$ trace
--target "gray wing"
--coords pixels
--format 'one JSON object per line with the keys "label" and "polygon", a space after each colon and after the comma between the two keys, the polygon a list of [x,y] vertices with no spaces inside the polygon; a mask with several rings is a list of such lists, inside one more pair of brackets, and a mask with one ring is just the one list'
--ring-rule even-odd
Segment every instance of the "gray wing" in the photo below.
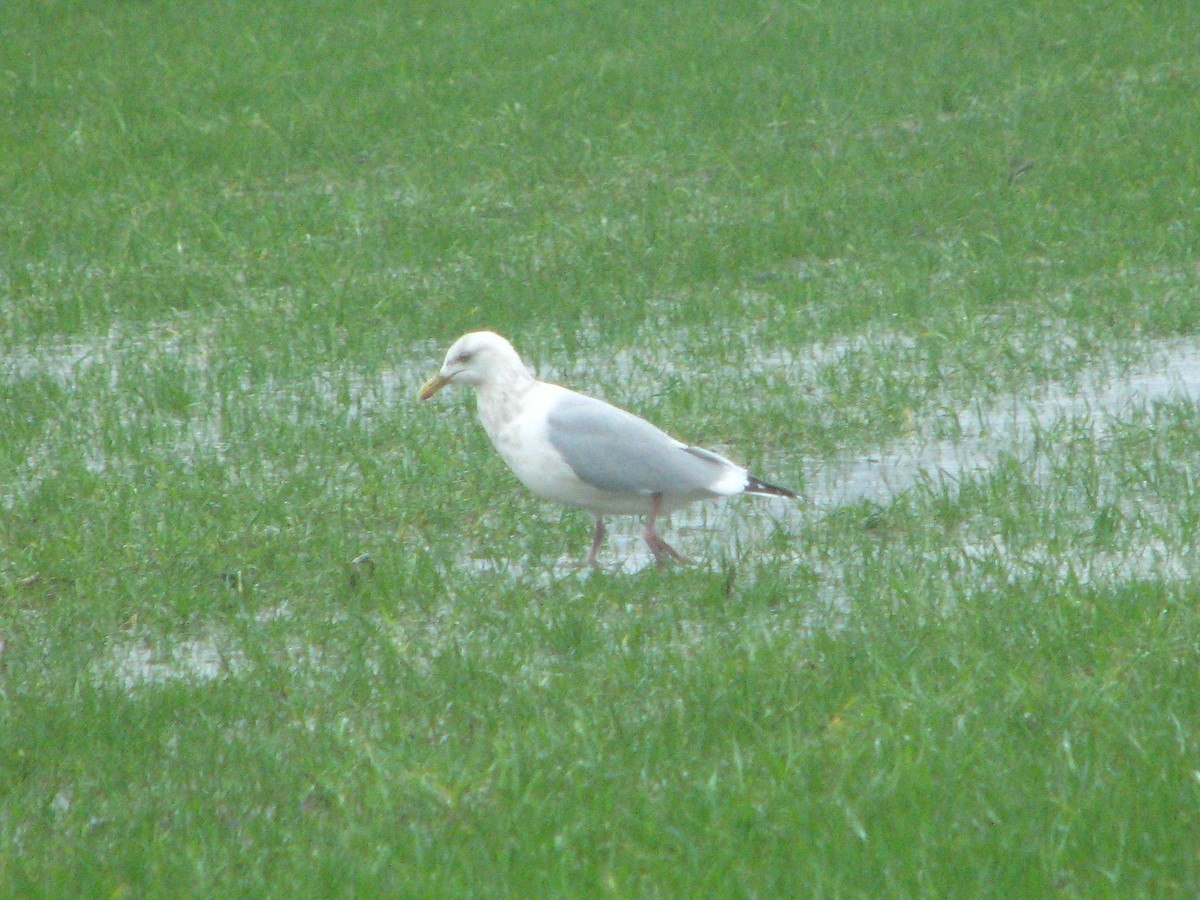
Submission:
{"label": "gray wing", "polygon": [[732,464],[716,454],[698,448],[686,447],[647,421],[592,397],[571,393],[555,403],[548,413],[548,438],[580,479],[599,489],[619,493],[648,494],[706,494]]}

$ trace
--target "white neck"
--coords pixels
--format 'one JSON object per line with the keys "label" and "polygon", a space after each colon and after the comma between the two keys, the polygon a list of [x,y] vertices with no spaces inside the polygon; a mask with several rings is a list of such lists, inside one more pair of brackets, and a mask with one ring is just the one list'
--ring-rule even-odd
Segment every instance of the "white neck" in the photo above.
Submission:
{"label": "white neck", "polygon": [[500,446],[502,426],[513,421],[522,398],[539,383],[522,365],[506,372],[503,378],[493,378],[476,385],[477,408],[480,421],[493,444]]}

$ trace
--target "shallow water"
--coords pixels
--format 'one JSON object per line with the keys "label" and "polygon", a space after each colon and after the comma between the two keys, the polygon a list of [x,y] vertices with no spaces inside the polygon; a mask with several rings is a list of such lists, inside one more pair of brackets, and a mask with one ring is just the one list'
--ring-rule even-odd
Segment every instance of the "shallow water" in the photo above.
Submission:
{"label": "shallow water", "polygon": [[1180,399],[1200,400],[1200,340],[1160,343],[1145,363],[1123,374],[1085,373],[1074,390],[1052,385],[1039,398],[1017,399],[985,410],[963,411],[956,415],[957,438],[928,440],[913,437],[892,443],[873,454],[853,454],[814,464],[808,499],[820,510],[863,499],[884,503],[921,480],[952,481],[990,470],[1001,456],[1028,449],[1039,436],[1051,433],[1064,423],[1086,423],[1098,437],[1114,423],[1161,401]]}
{"label": "shallow water", "polygon": [[224,676],[237,674],[245,668],[246,662],[240,653],[230,649],[232,642],[218,633],[156,646],[144,641],[135,641],[120,643],[112,647],[106,659],[95,667],[99,676],[111,676],[127,690],[143,684],[163,683],[176,680],[195,681],[208,681]]}
{"label": "shallow water", "polygon": [[[933,421],[925,431],[883,444],[877,450],[803,460],[805,498],[798,503],[777,498],[740,498],[697,505],[675,513],[660,531],[682,553],[699,561],[754,556],[776,528],[793,530],[843,506],[865,501],[883,506],[916,485],[952,484],[988,472],[1005,456],[1035,457],[1047,465],[1068,448],[1055,445],[1055,435],[1064,430],[1102,436],[1116,424],[1161,401],[1200,401],[1200,339],[1180,339],[1152,344],[1141,363],[1117,374],[1105,363],[1031,397],[1017,397],[983,408],[962,409]],[[99,376],[119,389],[127,366],[145,366],[165,358],[203,376],[205,360],[195,341],[184,348],[171,336],[130,340],[115,331],[95,342],[42,347],[9,353],[3,375],[11,381],[41,376],[69,385],[84,375]],[[413,402],[415,388],[436,364],[435,351],[424,344],[407,357],[412,361],[364,378],[352,375],[318,375],[300,385],[261,386],[254,402],[282,404],[311,416],[333,410],[347,421]],[[1125,549],[1074,557],[1027,551],[1020,554],[994,542],[956,548],[965,564],[985,566],[999,560],[1010,578],[1025,572],[1055,572],[1085,581],[1117,581],[1143,577],[1185,578],[1195,575],[1195,565],[1149,535]],[[227,635],[205,634],[163,644],[134,639],[114,646],[97,667],[126,687],[179,679],[206,680],[237,674],[248,664]],[[642,522],[631,517],[612,517],[601,559],[606,571],[636,572],[654,563],[642,539]],[[559,578],[585,574],[586,539],[549,570],[532,571],[520,560],[497,562],[464,556],[446,565],[506,577]],[[223,439],[216,418],[202,410],[182,425],[186,437],[168,451],[187,458],[199,448],[219,448]],[[849,598],[839,596],[837,564],[810,557],[803,560],[824,583],[814,604],[827,609],[844,608]],[[837,362],[843,349],[833,345],[816,348],[809,362],[789,354],[764,357],[760,364],[797,372]],[[25,490],[53,474],[43,470],[36,445],[28,466],[5,488],[4,505],[11,507]],[[626,361],[628,382],[645,384],[646,358],[631,356]],[[78,448],[88,466],[101,470],[114,463],[89,446]],[[550,515],[528,527],[556,527]],[[550,372],[548,376],[579,383],[578,376]],[[300,394],[317,397],[318,403],[297,403]],[[773,469],[769,462],[759,474],[771,479]]]}

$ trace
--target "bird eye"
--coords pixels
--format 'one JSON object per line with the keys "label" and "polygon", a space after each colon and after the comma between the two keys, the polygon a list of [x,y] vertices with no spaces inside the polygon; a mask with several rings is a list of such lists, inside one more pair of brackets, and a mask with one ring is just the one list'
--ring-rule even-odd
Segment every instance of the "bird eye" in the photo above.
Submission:
{"label": "bird eye", "polygon": [[474,351],[462,351],[457,355],[456,362],[461,363],[469,363],[474,355]]}

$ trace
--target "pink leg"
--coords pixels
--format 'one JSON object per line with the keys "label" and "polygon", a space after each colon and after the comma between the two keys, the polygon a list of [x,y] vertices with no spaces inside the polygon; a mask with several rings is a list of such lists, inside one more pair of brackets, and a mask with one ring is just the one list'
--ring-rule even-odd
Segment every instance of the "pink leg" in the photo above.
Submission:
{"label": "pink leg", "polygon": [[655,524],[661,508],[662,498],[660,494],[654,494],[652,500],[652,504],[650,512],[647,518],[644,536],[649,547],[655,556],[656,564],[660,566],[664,564],[668,557],[680,562],[688,562],[687,558],[682,555],[658,536],[655,530]]}
{"label": "pink leg", "polygon": [[588,564],[593,566],[597,565],[597,555],[605,534],[605,528],[602,516],[595,515],[595,526],[591,548],[588,560]]}

